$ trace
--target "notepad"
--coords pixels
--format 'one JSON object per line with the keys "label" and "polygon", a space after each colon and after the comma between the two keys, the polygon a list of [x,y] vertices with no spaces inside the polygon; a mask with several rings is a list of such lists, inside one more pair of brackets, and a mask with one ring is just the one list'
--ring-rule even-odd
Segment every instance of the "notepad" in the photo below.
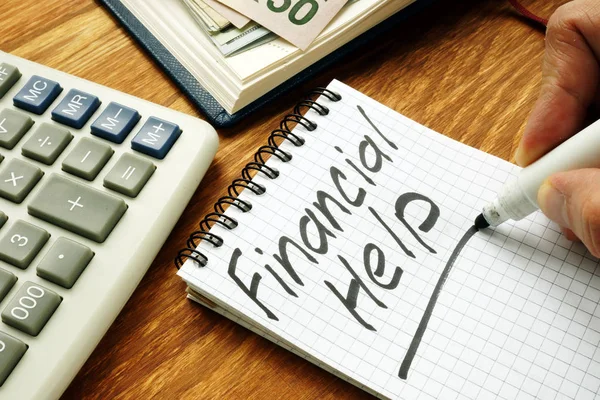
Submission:
{"label": "notepad", "polygon": [[388,108],[336,80],[327,89],[341,96],[341,100],[326,91],[279,147],[260,148],[263,159],[274,152],[263,167],[258,156],[253,180],[238,180],[204,226],[210,233],[197,232],[195,238],[204,238],[178,272],[188,285],[190,297],[380,398],[423,399],[517,399],[595,398],[600,388],[600,272],[597,261],[581,245],[568,242],[557,227],[538,212],[525,219],[476,233],[461,251],[444,284],[404,380],[401,376],[401,367],[448,259],[483,207],[519,169],[512,164],[439,134]]}

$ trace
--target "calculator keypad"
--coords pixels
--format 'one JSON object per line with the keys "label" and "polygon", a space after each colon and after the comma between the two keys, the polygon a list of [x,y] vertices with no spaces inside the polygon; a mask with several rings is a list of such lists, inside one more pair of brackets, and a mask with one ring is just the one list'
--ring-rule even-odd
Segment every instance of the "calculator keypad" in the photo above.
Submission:
{"label": "calculator keypad", "polygon": [[[18,219],[12,220],[0,210],[0,260],[6,264],[0,266],[0,301],[6,301],[1,313],[2,322],[29,335],[38,336],[62,302],[62,297],[52,289],[69,290],[93,263],[94,249],[85,245],[85,238],[100,243],[107,239],[128,208],[123,197],[136,198],[148,183],[160,163],[151,159],[164,159],[182,132],[177,124],[152,116],[148,117],[127,146],[134,150],[123,152],[110,168],[105,168],[115,152],[113,144],[121,144],[129,137],[142,117],[137,110],[115,102],[109,102],[90,125],[87,131],[81,130],[102,106],[101,98],[72,87],[59,99],[63,90],[61,83],[36,75],[30,75],[20,88],[14,88],[22,74],[15,66],[0,62],[0,99],[11,89],[16,89],[12,98],[14,107],[0,108],[0,148],[17,153],[5,159],[0,153],[0,209],[3,202],[22,203],[29,215],[40,220],[40,226]],[[26,343],[0,331],[0,387],[29,348]],[[42,227],[41,220],[81,236],[81,242],[65,237],[57,237],[45,253],[43,249],[50,239],[50,233]],[[39,279],[48,281],[48,287],[29,281],[18,284],[19,270],[31,267]],[[64,173],[43,173],[44,167],[55,163],[66,152],[60,166]],[[54,104],[50,121],[37,123],[30,113],[42,115]],[[104,172],[102,183],[106,189],[98,190],[83,181],[92,182]]]}

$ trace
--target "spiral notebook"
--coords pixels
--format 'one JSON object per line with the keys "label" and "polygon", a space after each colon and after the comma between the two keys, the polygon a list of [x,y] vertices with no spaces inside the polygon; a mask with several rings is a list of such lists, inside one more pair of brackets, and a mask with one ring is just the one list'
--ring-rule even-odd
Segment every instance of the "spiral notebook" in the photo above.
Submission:
{"label": "spiral notebook", "polygon": [[515,399],[594,398],[600,394],[600,272],[597,261],[580,244],[569,243],[543,215],[538,212],[521,221],[474,233],[472,220],[518,168],[512,164],[443,136],[393,111],[338,81],[333,81],[316,101],[304,100],[258,150],[254,160],[215,205],[215,212],[206,216],[177,259],[179,274],[188,284],[188,296],[321,367],[379,397],[409,399]]}

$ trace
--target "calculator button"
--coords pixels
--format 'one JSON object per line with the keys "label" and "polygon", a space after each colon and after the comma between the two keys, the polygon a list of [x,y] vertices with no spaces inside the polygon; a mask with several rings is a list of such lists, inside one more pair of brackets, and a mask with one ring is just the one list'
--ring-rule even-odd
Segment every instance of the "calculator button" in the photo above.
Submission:
{"label": "calculator button", "polygon": [[2,98],[13,85],[18,81],[21,76],[21,74],[17,67],[6,63],[0,63],[0,98]]}
{"label": "calculator button", "polygon": [[1,317],[3,322],[23,332],[36,337],[41,331],[60,304],[62,299],[58,294],[46,288],[32,282],[26,281],[2,312]]}
{"label": "calculator button", "polygon": [[2,301],[12,288],[17,280],[16,276],[10,272],[0,268],[0,302]]}
{"label": "calculator button", "polygon": [[71,288],[93,257],[94,253],[87,247],[71,240],[62,237],[57,240],[49,251],[44,257],[37,268],[37,275],[45,279],[65,288]]}
{"label": "calculator button", "polygon": [[5,224],[8,219],[8,217],[4,212],[0,211],[0,228]]}
{"label": "calculator button", "polygon": [[51,114],[51,118],[56,121],[74,128],[79,129],[85,125],[85,124],[100,105],[100,100],[95,96],[75,89],[71,89],[59,104],[54,109]]}
{"label": "calculator button", "polygon": [[120,198],[113,196],[53,173],[28,206],[29,214],[100,243],[104,241],[127,209],[126,203]]}
{"label": "calculator button", "polygon": [[110,158],[115,151],[108,145],[92,139],[83,137],[64,160],[62,164],[62,170],[90,181],[94,179]]}
{"label": "calculator button", "polygon": [[20,112],[8,109],[3,109],[0,113],[0,146],[7,149],[12,149],[31,127],[34,122],[28,115]]}
{"label": "calculator button", "polygon": [[70,132],[57,126],[52,125],[48,123],[42,123],[35,132],[25,143],[22,148],[22,154],[27,157],[45,164],[50,165],[54,162],[74,137]]}
{"label": "calculator button", "polygon": [[155,117],[150,117],[133,139],[130,146],[135,150],[159,159],[163,159],[182,132],[179,126]]}
{"label": "calculator button", "polygon": [[11,373],[27,350],[28,349],[27,345],[18,339],[11,336],[0,331],[0,385],[1,387]]}
{"label": "calculator button", "polygon": [[142,158],[125,152],[119,159],[115,165],[107,175],[104,180],[104,186],[130,197],[136,197],[154,172],[156,168],[154,164],[148,160]]}
{"label": "calculator button", "polygon": [[0,239],[0,259],[8,263],[21,269],[26,269],[47,241],[50,236],[47,231],[21,220],[17,220]]}
{"label": "calculator button", "polygon": [[15,203],[21,203],[44,174],[41,169],[27,162],[17,159],[11,159],[0,171],[0,196]]}
{"label": "calculator button", "polygon": [[62,91],[62,87],[56,82],[36,75],[33,75],[29,80],[13,99],[13,103],[17,107],[31,112],[40,115],[44,112]]}
{"label": "calculator button", "polygon": [[90,127],[92,134],[115,143],[122,143],[126,137],[141,118],[140,114],[136,110],[126,107],[112,101]]}

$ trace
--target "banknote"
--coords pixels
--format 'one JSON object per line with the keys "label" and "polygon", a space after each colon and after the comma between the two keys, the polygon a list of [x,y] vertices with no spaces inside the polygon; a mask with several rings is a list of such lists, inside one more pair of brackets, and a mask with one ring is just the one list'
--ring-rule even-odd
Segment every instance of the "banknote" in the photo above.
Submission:
{"label": "banknote", "polygon": [[203,0],[205,4],[213,9],[223,17],[229,21],[237,28],[240,29],[244,28],[251,20],[245,16],[226,6],[222,4],[215,0]]}
{"label": "banknote", "polygon": [[225,56],[230,56],[276,39],[276,35],[261,26],[251,22],[242,29],[238,29],[233,27],[228,28],[222,31],[210,36],[217,47]]}
{"label": "banknote", "polygon": [[216,11],[201,0],[182,0],[191,12],[192,16],[201,27],[210,34],[214,34],[223,30],[231,25],[230,21],[222,16]]}
{"label": "banknote", "polygon": [[242,14],[300,48],[304,51],[347,2],[346,0],[218,0],[218,1]]}

